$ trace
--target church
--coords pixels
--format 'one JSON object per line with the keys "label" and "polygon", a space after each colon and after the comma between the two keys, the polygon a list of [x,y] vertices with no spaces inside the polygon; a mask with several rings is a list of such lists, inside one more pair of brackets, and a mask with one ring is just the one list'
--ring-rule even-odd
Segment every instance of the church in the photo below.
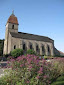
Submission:
{"label": "church", "polygon": [[17,48],[23,49],[25,53],[28,49],[32,49],[39,55],[49,55],[54,56],[54,40],[50,38],[45,36],[41,36],[33,34],[26,33],[20,32],[18,32],[18,25],[19,25],[17,17],[13,14],[15,13],[12,13],[8,19],[6,25],[5,39],[4,42],[4,50],[3,54],[8,54],[13,50]]}

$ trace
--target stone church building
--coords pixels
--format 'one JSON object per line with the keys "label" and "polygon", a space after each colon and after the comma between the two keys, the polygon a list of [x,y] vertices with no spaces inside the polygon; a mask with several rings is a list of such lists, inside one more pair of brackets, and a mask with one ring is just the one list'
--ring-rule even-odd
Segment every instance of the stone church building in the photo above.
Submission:
{"label": "stone church building", "polygon": [[52,55],[53,57],[54,53],[54,40],[50,39],[49,37],[36,35],[27,33],[19,32],[18,31],[18,26],[19,24],[16,16],[12,13],[10,17],[9,17],[7,22],[6,25],[5,39],[4,44],[4,54],[8,54],[13,50],[17,48],[23,49],[25,53],[28,49],[33,49],[37,54],[44,55]]}

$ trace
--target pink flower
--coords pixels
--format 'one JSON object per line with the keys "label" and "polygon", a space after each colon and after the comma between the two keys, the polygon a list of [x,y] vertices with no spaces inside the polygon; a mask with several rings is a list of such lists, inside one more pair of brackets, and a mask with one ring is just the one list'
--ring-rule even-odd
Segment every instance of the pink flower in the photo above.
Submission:
{"label": "pink flower", "polygon": [[11,63],[9,62],[11,61],[7,61],[7,64]]}
{"label": "pink flower", "polygon": [[37,79],[41,78],[39,77],[41,76],[37,76]]}
{"label": "pink flower", "polygon": [[21,64],[20,67],[23,67],[24,65],[25,64]]}
{"label": "pink flower", "polygon": [[43,73],[42,70],[43,72],[43,67],[40,67],[40,70],[37,72],[41,74]]}
{"label": "pink flower", "polygon": [[26,83],[30,83],[28,79]]}
{"label": "pink flower", "polygon": [[28,66],[28,70],[31,71],[32,67],[33,66]]}
{"label": "pink flower", "polygon": [[45,78],[47,78],[47,75],[42,76]]}
{"label": "pink flower", "polygon": [[14,68],[11,66],[7,66],[7,68]]}
{"label": "pink flower", "polygon": [[29,66],[29,69],[33,68],[31,67],[33,66]]}
{"label": "pink flower", "polygon": [[9,61],[13,62],[16,60],[12,59]]}
{"label": "pink flower", "polygon": [[50,82],[52,81],[48,81],[48,84],[52,83]]}
{"label": "pink flower", "polygon": [[25,63],[25,66],[29,65],[27,64],[29,63]]}
{"label": "pink flower", "polygon": [[40,71],[43,71],[43,67],[40,67]]}
{"label": "pink flower", "polygon": [[21,61],[22,59],[22,57],[20,56],[15,60]]}
{"label": "pink flower", "polygon": [[44,72],[38,71],[39,74],[42,74]]}

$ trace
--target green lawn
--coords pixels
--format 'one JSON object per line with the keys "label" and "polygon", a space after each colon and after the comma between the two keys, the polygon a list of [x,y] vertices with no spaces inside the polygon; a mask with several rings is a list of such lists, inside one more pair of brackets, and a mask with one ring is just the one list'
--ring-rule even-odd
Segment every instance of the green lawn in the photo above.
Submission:
{"label": "green lawn", "polygon": [[55,82],[54,82],[50,85],[64,85],[64,75],[59,77],[58,77]]}

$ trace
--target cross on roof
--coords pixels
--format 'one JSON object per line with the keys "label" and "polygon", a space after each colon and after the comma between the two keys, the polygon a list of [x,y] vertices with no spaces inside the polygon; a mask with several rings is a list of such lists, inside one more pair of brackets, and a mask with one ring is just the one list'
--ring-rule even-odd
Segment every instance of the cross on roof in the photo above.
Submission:
{"label": "cross on roof", "polygon": [[14,10],[12,10],[12,14],[14,15]]}

